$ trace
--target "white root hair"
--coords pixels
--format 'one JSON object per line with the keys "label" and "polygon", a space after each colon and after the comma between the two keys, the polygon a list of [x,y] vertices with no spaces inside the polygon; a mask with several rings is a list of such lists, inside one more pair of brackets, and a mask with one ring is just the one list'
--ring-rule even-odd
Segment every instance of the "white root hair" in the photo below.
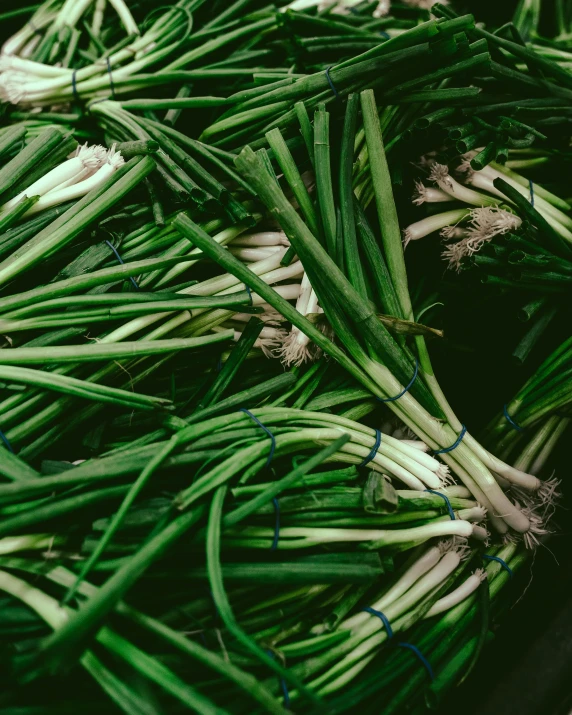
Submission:
{"label": "white root hair", "polygon": [[284,340],[279,352],[281,358],[285,365],[289,366],[293,365],[297,366],[301,365],[312,358],[312,345],[305,334],[298,330],[292,330],[284,336]]}
{"label": "white root hair", "polygon": [[519,217],[503,209],[496,207],[484,207],[471,210],[469,227],[467,228],[468,236],[457,243],[448,244],[441,256],[449,262],[449,267],[454,268],[459,271],[464,258],[472,255],[480,250],[482,246],[492,240],[495,236],[505,234],[520,228],[522,221]]}
{"label": "white root hair", "polygon": [[466,538],[455,535],[449,538],[439,541],[437,547],[442,555],[451,552],[455,553],[459,556],[461,560],[466,560],[471,554],[472,550]]}
{"label": "white root hair", "polygon": [[454,225],[445,227],[440,231],[440,235],[444,240],[463,239],[469,237],[470,235],[469,231],[465,228]]}
{"label": "white root hair", "polygon": [[540,505],[545,511],[545,516],[547,519],[551,518],[554,513],[557,503],[561,499],[562,494],[559,488],[562,481],[554,477],[541,482],[537,493]]}
{"label": "white root hair", "polygon": [[424,203],[440,203],[453,201],[453,197],[440,189],[425,186],[421,181],[417,180],[415,183],[415,187],[416,191],[412,198],[412,202],[416,205],[420,205]]}
{"label": "white root hair", "polygon": [[279,357],[284,341],[288,333],[282,329],[270,328],[267,330],[273,330],[273,335],[260,336],[254,343],[254,347],[261,349],[264,354],[267,358],[275,358]]}
{"label": "white root hair", "polygon": [[434,162],[431,166],[431,170],[429,176],[429,180],[434,182],[441,187],[445,186],[451,190],[453,187],[453,183],[449,174],[449,169],[447,165],[441,164]]}
{"label": "white root hair", "polygon": [[403,249],[405,250],[411,241],[414,240],[411,231],[407,227],[403,232]]}
{"label": "white root hair", "polygon": [[124,159],[121,154],[121,152],[116,149],[117,144],[113,144],[111,148],[107,152],[106,163],[110,164],[114,169],[117,169],[125,163]]}
{"label": "white root hair", "polygon": [[436,472],[436,476],[440,479],[442,487],[446,487],[455,485],[454,476],[451,474],[448,466],[444,464],[440,463],[438,468]]}
{"label": "white root hair", "polygon": [[472,575],[479,579],[480,583],[486,580],[487,578],[487,574],[485,569],[483,568],[477,568],[473,573]]}

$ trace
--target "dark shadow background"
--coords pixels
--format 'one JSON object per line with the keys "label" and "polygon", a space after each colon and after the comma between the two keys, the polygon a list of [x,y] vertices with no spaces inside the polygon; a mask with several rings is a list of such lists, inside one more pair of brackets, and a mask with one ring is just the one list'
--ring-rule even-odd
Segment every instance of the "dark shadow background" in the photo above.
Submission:
{"label": "dark shadow background", "polygon": [[[564,500],[557,519],[560,530],[545,546],[539,548],[533,563],[512,587],[517,591],[513,604],[526,588],[526,594],[503,614],[501,626],[466,684],[453,692],[441,710],[444,715],[462,710],[466,715],[566,715],[572,711],[572,495],[569,482],[570,463],[566,452],[571,437],[568,431],[554,456],[553,466],[562,484]],[[450,340],[472,347],[473,351],[459,352],[459,360],[451,360],[451,355],[435,354],[435,361],[439,379],[454,406],[476,430],[492,416],[488,411],[491,405],[505,403],[535,366],[564,339],[570,335],[571,315],[567,310],[545,335],[523,367],[516,367],[510,356],[522,329],[514,318],[513,307],[497,302],[494,310],[483,302],[483,293],[476,287],[472,294],[450,296],[443,318],[445,331]],[[516,0],[472,0],[458,2],[450,1],[458,11],[474,13],[477,21],[496,26],[509,22],[517,4]],[[554,5],[553,0],[542,0],[542,25],[547,31]],[[420,256],[417,265],[424,265],[425,257]],[[464,412],[470,404],[471,414]]]}

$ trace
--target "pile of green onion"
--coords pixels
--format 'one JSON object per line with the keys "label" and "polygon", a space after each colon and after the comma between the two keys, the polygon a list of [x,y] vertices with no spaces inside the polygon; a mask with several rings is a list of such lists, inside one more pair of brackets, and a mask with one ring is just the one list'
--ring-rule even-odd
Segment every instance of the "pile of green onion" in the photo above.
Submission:
{"label": "pile of green onion", "polygon": [[[50,0],[0,14],[0,464],[0,630],[7,678],[0,710],[7,715],[42,712],[121,712],[130,715],[275,713],[417,713],[438,709],[471,674],[507,605],[522,598],[535,551],[555,531],[561,474],[555,472],[572,415],[572,344],[567,327],[572,276],[572,197],[564,177],[572,158],[572,15],[565,0],[546,11],[537,1],[521,0],[506,25],[487,27],[475,16],[426,0],[177,0]],[[470,370],[458,382],[459,363],[470,353],[496,355],[507,384],[474,400]],[[474,302],[484,317],[485,330],[471,334],[470,319],[450,319]],[[511,325],[500,342],[492,328],[500,316]]]}

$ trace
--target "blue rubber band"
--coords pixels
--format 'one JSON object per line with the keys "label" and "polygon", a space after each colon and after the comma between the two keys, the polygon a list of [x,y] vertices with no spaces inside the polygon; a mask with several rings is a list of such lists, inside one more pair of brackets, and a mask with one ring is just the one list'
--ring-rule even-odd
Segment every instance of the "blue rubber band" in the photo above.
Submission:
{"label": "blue rubber band", "polygon": [[272,461],[274,454],[276,446],[276,439],[272,432],[253,414],[249,410],[245,408],[240,408],[239,411],[243,412],[249,416],[257,425],[267,433],[271,440],[271,448],[268,456],[267,461],[265,466],[268,467]]}
{"label": "blue rubber band", "polygon": [[375,429],[376,437],[375,443],[369,454],[366,457],[358,466],[360,467],[364,467],[372,461],[377,453],[379,447],[381,443],[382,434],[379,429]]}
{"label": "blue rubber band", "polygon": [[0,429],[0,438],[4,443],[8,449],[11,453],[15,453],[8,439],[2,431]]}
{"label": "blue rubber band", "polygon": [[390,36],[386,31],[382,30],[380,30],[378,34],[384,38],[388,40],[392,38]]}
{"label": "blue rubber band", "polygon": [[247,292],[249,297],[251,306],[253,305],[253,299],[251,289],[245,282],[244,286],[245,285],[246,292]]}
{"label": "blue rubber band", "polygon": [[[290,698],[288,689],[287,684],[284,678],[280,677],[279,680],[281,689],[283,694],[284,701],[284,705],[287,709],[290,704]],[[266,652],[273,660],[276,660],[276,654],[271,650],[267,649]]]}
{"label": "blue rubber band", "polygon": [[502,568],[506,570],[510,578],[513,578],[513,571],[503,559],[497,556],[485,554],[482,556],[483,560],[492,561],[499,563],[502,567]]}
{"label": "blue rubber band", "polygon": [[112,71],[111,66],[110,59],[108,56],[106,59],[107,69],[109,77],[109,81],[111,92],[112,100],[116,98],[113,80],[112,75]]}
{"label": "blue rubber band", "polygon": [[275,529],[273,541],[271,548],[272,552],[276,550],[278,545],[280,532],[280,507],[278,499],[275,497],[272,501],[274,506],[275,512]]}
{"label": "blue rubber band", "polygon": [[529,180],[530,202],[532,207],[534,207],[534,187],[533,183],[531,179],[529,179]]}
{"label": "blue rubber band", "polygon": [[88,105],[87,104],[87,109],[88,109],[97,104],[100,103],[104,102],[109,101],[109,97],[105,97],[100,99],[90,101]]}
{"label": "blue rubber band", "polygon": [[442,498],[446,503],[449,514],[451,520],[455,520],[456,518],[452,507],[449,498],[444,494],[440,492],[430,489],[426,489],[425,491],[432,494],[436,495]]}
{"label": "blue rubber band", "polygon": [[419,362],[420,361],[416,360],[415,368],[413,376],[410,382],[397,396],[389,398],[381,398],[377,397],[376,399],[380,402],[385,402],[383,403],[391,402],[395,401],[399,399],[408,392],[413,385],[418,375],[419,369]]}
{"label": "blue rubber band", "polygon": [[[124,262],[116,248],[113,245],[109,240],[105,240],[104,243],[108,245],[108,247],[112,250],[120,264],[124,265]],[[129,279],[133,285],[139,291],[139,287],[137,283],[133,277],[130,277]]]}
{"label": "blue rubber band", "polygon": [[524,432],[524,428],[514,421],[512,417],[510,416],[508,412],[507,406],[506,403],[503,407],[503,413],[505,417],[511,426],[516,430],[520,432]]}
{"label": "blue rubber band", "polygon": [[326,77],[330,87],[336,99],[340,99],[339,93],[338,92],[332,80],[330,74],[330,70],[332,69],[332,65],[325,70]]}
{"label": "blue rubber band", "polygon": [[284,702],[284,706],[289,709],[290,703],[290,698],[288,689],[287,684],[284,678],[280,678],[280,685],[282,690]]}
{"label": "blue rubber band", "polygon": [[217,372],[220,372],[222,368],[222,352],[219,356],[219,358],[217,364]]}
{"label": "blue rubber band", "polygon": [[412,651],[425,668],[429,676],[432,681],[435,679],[433,670],[431,665],[420,650],[414,645],[410,643],[404,642],[399,642],[397,645],[400,647],[406,648]]}
{"label": "blue rubber band", "polygon": [[77,80],[76,76],[77,72],[77,69],[74,69],[72,73],[71,84],[73,97],[75,101],[80,101],[80,97],[78,92],[77,89]]}
{"label": "blue rubber band", "polygon": [[394,634],[388,618],[384,613],[375,609],[371,607],[366,607],[362,609],[362,610],[380,619],[384,625],[387,635],[389,639],[393,638]]}
{"label": "blue rubber band", "polygon": [[432,452],[433,456],[450,452],[457,448],[462,441],[467,431],[466,425],[465,427],[463,424],[462,429],[453,445],[449,447],[440,449]]}

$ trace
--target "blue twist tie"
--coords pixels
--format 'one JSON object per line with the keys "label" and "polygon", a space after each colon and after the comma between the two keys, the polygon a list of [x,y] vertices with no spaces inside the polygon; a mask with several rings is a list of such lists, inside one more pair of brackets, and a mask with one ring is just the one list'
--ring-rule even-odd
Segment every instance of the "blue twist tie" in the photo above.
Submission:
{"label": "blue twist tie", "polygon": [[381,402],[391,402],[395,401],[399,399],[409,391],[413,385],[418,375],[419,369],[419,362],[420,361],[416,360],[415,368],[413,376],[409,383],[397,396],[389,398],[381,398],[377,397],[376,399]]}
{"label": "blue twist tie", "polygon": [[382,30],[380,30],[378,34],[382,37],[388,40],[392,38],[390,36],[386,31]]}
{"label": "blue twist tie", "polygon": [[425,491],[432,494],[436,495],[442,498],[446,503],[449,515],[451,520],[455,520],[455,515],[449,499],[446,495],[440,492],[430,489],[426,489]]}
{"label": "blue twist tie", "polygon": [[247,415],[262,429],[267,433],[271,440],[271,445],[270,452],[268,456],[267,461],[265,466],[268,467],[272,461],[274,454],[276,446],[276,441],[275,437],[271,431],[253,414],[249,410],[245,408],[240,408],[239,411],[243,412]]}
{"label": "blue twist tie", "polygon": [[375,443],[369,454],[366,457],[358,466],[360,467],[364,467],[373,460],[381,443],[382,436],[380,430],[376,428],[376,438]]}
{"label": "blue twist tie", "polygon": [[245,285],[246,292],[247,292],[249,297],[251,306],[253,305],[253,299],[251,289],[245,282],[244,286]]}
{"label": "blue twist tie", "polygon": [[533,183],[531,179],[529,179],[529,180],[530,202],[532,207],[534,207],[534,187]]}
{"label": "blue twist tie", "polygon": [[[287,709],[290,705],[290,698],[288,689],[287,684],[284,678],[280,677],[279,680],[281,689],[283,694],[284,701],[284,705]],[[266,650],[266,653],[274,660],[276,660],[276,654],[271,650]]]}
{"label": "blue twist tie", "polygon": [[520,432],[524,432],[524,428],[515,422],[513,419],[509,414],[507,408],[507,407],[506,403],[503,407],[503,413],[505,417],[511,426],[516,430]]}
{"label": "blue twist tie", "polygon": [[484,554],[482,558],[488,561],[494,561],[500,564],[504,570],[506,570],[512,580],[513,576],[513,571],[503,559],[497,556],[492,555]]}
{"label": "blue twist tie", "polygon": [[400,647],[406,648],[412,651],[425,668],[429,676],[432,681],[435,679],[433,670],[430,663],[425,657],[421,651],[414,645],[410,643],[404,642],[399,642],[397,645]]}
{"label": "blue twist tie", "polygon": [[77,72],[77,69],[74,69],[72,73],[71,83],[73,96],[75,101],[80,101],[80,97],[78,92],[77,89],[77,80],[76,76]]}
{"label": "blue twist tie", "polygon": [[116,96],[115,95],[114,83],[113,82],[111,65],[109,56],[108,58],[107,56],[106,61],[107,69],[109,77],[109,81],[111,92],[112,97],[115,101]]}
{"label": "blue twist tie", "polygon": [[[116,248],[113,245],[109,240],[104,241],[113,252],[115,255],[117,259],[120,264],[124,265],[124,262]],[[129,277],[131,278],[129,279],[133,285],[137,290],[139,290],[139,286],[138,285],[133,277]]]}
{"label": "blue twist tie", "polygon": [[366,607],[361,610],[379,618],[382,622],[385,628],[387,635],[389,639],[393,638],[394,634],[390,624],[389,620],[386,615],[382,612],[375,609],[371,607]]}
{"label": "blue twist tie", "polygon": [[440,449],[433,452],[433,456],[450,452],[457,448],[462,441],[467,431],[466,425],[465,427],[463,424],[462,429],[453,445],[449,447]]}
{"label": "blue twist tie", "polygon": [[278,499],[275,497],[272,501],[274,506],[275,512],[275,529],[273,541],[271,548],[272,552],[276,550],[278,545],[280,532],[280,508]]}
{"label": "blue twist tie", "polygon": [[8,439],[2,431],[0,429],[0,438],[4,443],[8,449],[11,453],[15,453]]}
{"label": "blue twist tie", "polygon": [[336,99],[340,99],[339,93],[338,92],[332,80],[330,74],[330,70],[332,69],[332,65],[325,70],[326,77],[330,87]]}

